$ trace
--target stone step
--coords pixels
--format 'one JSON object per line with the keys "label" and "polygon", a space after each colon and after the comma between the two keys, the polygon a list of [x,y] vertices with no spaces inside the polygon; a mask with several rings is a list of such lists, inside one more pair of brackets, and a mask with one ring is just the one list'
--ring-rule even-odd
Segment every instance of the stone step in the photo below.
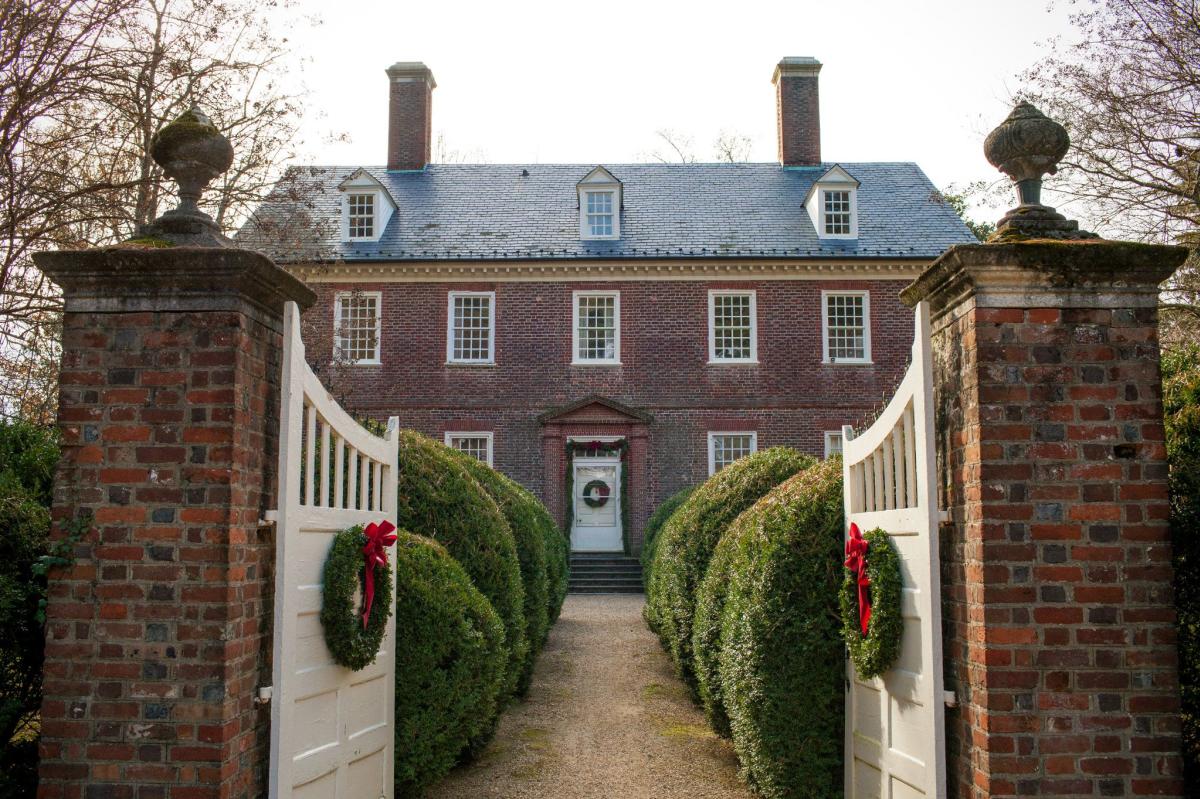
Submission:
{"label": "stone step", "polygon": [[643,594],[642,586],[640,584],[636,586],[602,587],[571,587],[568,593],[579,594]]}
{"label": "stone step", "polygon": [[641,568],[640,564],[618,564],[596,563],[576,563],[571,565],[572,572],[611,571],[641,573]]}

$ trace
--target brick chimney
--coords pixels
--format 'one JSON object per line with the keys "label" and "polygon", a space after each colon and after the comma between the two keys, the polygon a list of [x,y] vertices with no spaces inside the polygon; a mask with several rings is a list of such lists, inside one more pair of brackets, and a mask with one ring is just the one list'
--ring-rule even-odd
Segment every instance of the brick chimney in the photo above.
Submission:
{"label": "brick chimney", "polygon": [[420,62],[398,62],[386,69],[390,82],[389,105],[387,170],[421,170],[431,161],[431,131],[432,91],[436,86],[431,70]]}
{"label": "brick chimney", "polygon": [[780,164],[784,166],[807,166],[821,163],[818,77],[822,64],[813,57],[784,57],[776,67],[772,81],[776,87],[777,107],[778,148]]}

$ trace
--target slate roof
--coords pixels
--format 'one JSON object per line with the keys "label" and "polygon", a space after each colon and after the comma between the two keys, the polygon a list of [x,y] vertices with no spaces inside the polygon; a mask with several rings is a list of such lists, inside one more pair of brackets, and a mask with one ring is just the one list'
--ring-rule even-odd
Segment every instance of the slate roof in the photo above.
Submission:
{"label": "slate roof", "polygon": [[422,171],[390,172],[381,166],[364,168],[388,190],[398,207],[378,242],[340,242],[341,194],[336,186],[360,167],[293,167],[254,218],[238,235],[239,243],[268,252],[279,261],[336,260],[357,261],[723,257],[856,258],[932,259],[952,245],[976,240],[917,165],[910,163],[839,163],[858,180],[859,239],[820,241],[802,203],[812,184],[834,164],[800,168],[767,164],[644,164],[604,165],[624,184],[620,239],[616,241],[580,241],[576,184],[597,165],[502,164],[498,165],[434,164]]}

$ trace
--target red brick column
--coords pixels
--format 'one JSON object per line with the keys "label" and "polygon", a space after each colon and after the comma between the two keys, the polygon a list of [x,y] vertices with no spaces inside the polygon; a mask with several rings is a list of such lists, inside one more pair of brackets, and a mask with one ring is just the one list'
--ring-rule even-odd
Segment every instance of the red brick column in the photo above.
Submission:
{"label": "red brick column", "polygon": [[264,796],[270,713],[255,706],[257,686],[270,683],[273,539],[258,523],[273,501],[283,301],[290,298],[310,305],[312,292],[261,255],[235,250],[181,248],[154,250],[117,249],[45,254],[37,262],[64,289],[65,306],[59,418],[64,448],[55,483],[55,535],[62,537],[66,520],[88,514],[94,525],[76,548],[74,567],[50,575],[39,796],[96,799],[196,799]]}
{"label": "red brick column", "polygon": [[936,262],[902,295],[910,303],[927,298],[932,313],[941,503],[954,520],[941,529],[946,677],[960,704],[947,718],[951,796],[1182,796],[1176,656],[1165,454],[1157,344],[1157,287],[1183,259],[1183,249],[1095,241],[1083,243],[1042,242],[955,247]]}

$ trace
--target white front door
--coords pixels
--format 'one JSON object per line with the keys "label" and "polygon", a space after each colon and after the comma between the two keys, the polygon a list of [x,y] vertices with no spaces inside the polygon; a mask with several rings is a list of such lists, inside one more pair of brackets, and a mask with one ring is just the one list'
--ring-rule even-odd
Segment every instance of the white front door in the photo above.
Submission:
{"label": "white front door", "polygon": [[621,460],[615,457],[580,457],[574,459],[573,491],[574,515],[572,530],[572,550],[577,551],[599,551],[614,552],[623,550],[622,533],[620,483]]}

